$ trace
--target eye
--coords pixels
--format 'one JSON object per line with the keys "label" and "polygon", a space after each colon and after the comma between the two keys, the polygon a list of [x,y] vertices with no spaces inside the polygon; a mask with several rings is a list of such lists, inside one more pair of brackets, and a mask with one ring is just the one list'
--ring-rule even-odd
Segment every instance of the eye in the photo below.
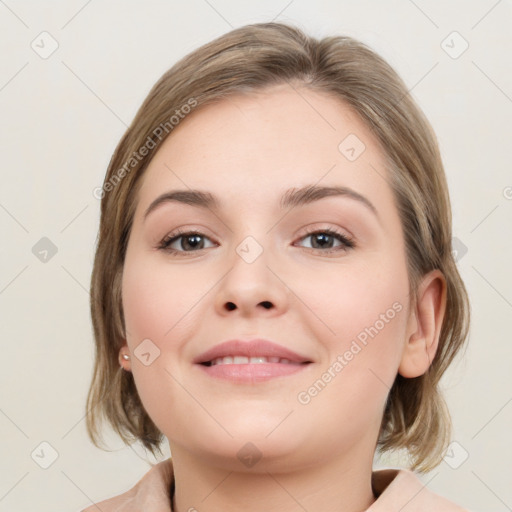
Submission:
{"label": "eye", "polygon": [[[182,255],[193,252],[197,252],[208,247],[205,247],[205,240],[210,240],[206,235],[196,230],[182,231],[178,229],[174,232],[166,236],[159,244],[157,248],[165,251],[173,255]],[[310,246],[306,248],[326,254],[349,250],[355,246],[354,241],[346,235],[333,229],[310,230],[299,240],[304,240],[310,238],[312,242]],[[338,245],[333,245],[338,241]],[[212,246],[216,245],[212,242]]]}
{"label": "eye", "polygon": [[195,230],[186,231],[176,230],[176,231],[168,235],[159,243],[158,248],[172,254],[195,252],[205,248],[205,240],[210,240],[202,233]]}
{"label": "eye", "polygon": [[[317,230],[308,231],[306,235],[301,238],[301,240],[310,238],[312,242],[310,248],[314,250],[318,250],[323,253],[332,253],[340,251],[346,251],[356,246],[355,245],[354,241],[346,235],[333,229],[323,229]],[[336,241],[340,242],[338,246],[332,246]]]}

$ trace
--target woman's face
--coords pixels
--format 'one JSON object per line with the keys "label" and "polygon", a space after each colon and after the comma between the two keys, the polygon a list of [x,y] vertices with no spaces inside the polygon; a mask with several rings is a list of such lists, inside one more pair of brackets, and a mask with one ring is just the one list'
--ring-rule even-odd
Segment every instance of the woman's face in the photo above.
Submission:
{"label": "woman's face", "polygon": [[[233,469],[248,467],[261,456],[261,469],[306,465],[336,457],[372,459],[387,396],[398,370],[409,332],[409,288],[403,235],[381,149],[361,120],[343,104],[328,95],[282,85],[251,96],[237,96],[195,111],[182,121],[160,147],[144,175],[127,250],[123,276],[122,295],[131,368],[143,406],[173,447]],[[265,339],[295,353],[291,362],[281,361],[286,354],[263,345],[246,345],[252,339]],[[239,345],[218,352],[212,365],[203,353],[228,340],[240,340]],[[215,202],[200,204],[192,190],[215,198]],[[186,194],[154,204],[154,200],[177,190]],[[318,192],[302,193],[304,187],[318,187]],[[249,361],[242,356],[261,357]]]}

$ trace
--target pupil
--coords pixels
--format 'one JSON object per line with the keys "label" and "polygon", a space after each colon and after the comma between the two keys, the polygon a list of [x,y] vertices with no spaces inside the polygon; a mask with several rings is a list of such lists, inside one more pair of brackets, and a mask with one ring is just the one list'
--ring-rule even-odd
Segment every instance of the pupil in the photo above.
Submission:
{"label": "pupil", "polygon": [[[199,235],[190,235],[184,239],[185,241],[185,245],[188,245],[193,248],[197,248],[198,245],[201,245],[201,236]],[[189,242],[193,239],[192,243]]]}
{"label": "pupil", "polygon": [[313,239],[314,241],[313,246],[317,245],[317,242],[320,242],[320,246],[321,248],[326,246],[326,242],[329,246],[328,239],[332,236],[324,233],[314,235]]}

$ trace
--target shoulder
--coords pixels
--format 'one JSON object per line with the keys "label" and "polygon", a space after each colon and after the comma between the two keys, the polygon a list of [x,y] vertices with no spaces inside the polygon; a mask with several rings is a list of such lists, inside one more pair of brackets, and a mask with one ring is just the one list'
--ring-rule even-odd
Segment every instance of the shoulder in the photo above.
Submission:
{"label": "shoulder", "polygon": [[367,512],[383,512],[389,510],[399,510],[402,512],[430,512],[434,510],[437,512],[468,512],[468,510],[452,502],[428,489],[427,485],[421,482],[416,474],[408,470],[402,469],[385,469],[373,472],[372,477],[372,486],[377,499]]}
{"label": "shoulder", "polygon": [[173,479],[173,471],[171,458],[170,458],[155,465],[130,489],[124,493],[93,504],[79,512],[96,512],[100,510],[103,512],[134,512],[156,510],[160,512],[172,512],[170,494],[170,489]]}

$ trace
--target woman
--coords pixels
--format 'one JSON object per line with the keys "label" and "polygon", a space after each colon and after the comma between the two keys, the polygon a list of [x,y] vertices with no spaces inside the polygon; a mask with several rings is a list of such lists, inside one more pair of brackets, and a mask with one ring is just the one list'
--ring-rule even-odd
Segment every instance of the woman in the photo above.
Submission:
{"label": "woman", "polygon": [[[101,222],[91,287],[91,308],[97,349],[94,375],[88,398],[88,432],[98,447],[100,419],[106,418],[127,444],[137,440],[155,454],[165,436],[173,458],[157,464],[128,492],[96,504],[102,511],[129,511],[306,510],[311,511],[464,510],[425,488],[413,471],[425,472],[440,463],[450,437],[450,420],[438,388],[440,378],[466,340],[469,318],[468,298],[451,253],[451,215],[447,185],[435,135],[399,77],[380,56],[350,37],[331,37],[318,41],[288,24],[266,23],[241,27],[196,50],[176,64],[154,86],[115,151],[101,191]],[[411,456],[410,469],[371,471],[375,451],[406,449]]]}

